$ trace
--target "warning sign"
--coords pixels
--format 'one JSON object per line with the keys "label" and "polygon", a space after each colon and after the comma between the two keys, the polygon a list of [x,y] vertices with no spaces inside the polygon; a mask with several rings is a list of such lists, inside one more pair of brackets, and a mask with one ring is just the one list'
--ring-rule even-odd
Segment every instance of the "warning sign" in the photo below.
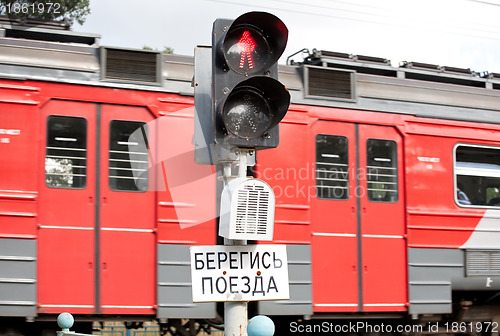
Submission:
{"label": "warning sign", "polygon": [[287,260],[286,245],[262,245],[228,246],[216,245],[214,246],[194,246],[190,247],[193,296],[193,302],[238,301],[276,300],[289,299],[289,290]]}

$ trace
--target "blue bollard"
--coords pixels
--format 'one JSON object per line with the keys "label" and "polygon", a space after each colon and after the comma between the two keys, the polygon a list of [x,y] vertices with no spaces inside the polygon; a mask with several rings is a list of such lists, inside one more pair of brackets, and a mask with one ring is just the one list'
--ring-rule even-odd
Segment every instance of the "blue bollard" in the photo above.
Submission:
{"label": "blue bollard", "polygon": [[57,322],[60,328],[62,328],[62,331],[65,332],[69,332],[69,329],[73,326],[74,322],[74,320],[73,316],[69,313],[62,313],[58,316],[57,321]]}
{"label": "blue bollard", "polygon": [[247,329],[248,336],[273,336],[275,331],[275,326],[273,321],[268,317],[263,315],[259,315],[254,317],[249,321]]}
{"label": "blue bollard", "polygon": [[69,330],[73,325],[74,324],[74,320],[73,316],[69,313],[62,313],[57,317],[57,322],[62,331],[57,331],[56,334],[58,336],[92,336],[92,335],[80,333],[77,333]]}

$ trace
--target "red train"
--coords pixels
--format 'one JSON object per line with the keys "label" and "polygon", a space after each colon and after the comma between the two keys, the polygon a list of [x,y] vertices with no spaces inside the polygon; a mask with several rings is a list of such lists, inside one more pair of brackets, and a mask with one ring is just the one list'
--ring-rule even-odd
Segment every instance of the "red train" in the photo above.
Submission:
{"label": "red train", "polygon": [[[280,67],[280,78],[292,94],[292,104],[280,127],[280,145],[275,149],[258,151],[254,174],[270,183],[276,195],[274,243],[288,245],[290,301],[263,301],[252,304],[252,312],[274,316],[282,331],[300,331],[318,319],[332,319],[339,327],[351,320],[379,319],[398,326],[450,321],[491,323],[489,332],[499,331],[500,247],[500,75],[412,62],[395,68],[385,59],[313,50],[301,63]],[[196,165],[193,159],[193,58],[138,50],[98,47],[99,35],[75,33],[55,27],[26,29],[6,20],[0,22],[4,33],[0,43],[0,331],[30,335],[45,328],[44,320],[53,323],[57,314],[68,310],[80,321],[109,320],[143,321],[157,319],[166,330],[173,326],[192,334],[218,316],[216,303],[192,303],[188,246],[216,244],[215,183],[213,167]],[[186,319],[197,320],[200,325],[184,324]],[[75,330],[85,333],[88,323]],[[393,333],[410,332],[394,328]]]}

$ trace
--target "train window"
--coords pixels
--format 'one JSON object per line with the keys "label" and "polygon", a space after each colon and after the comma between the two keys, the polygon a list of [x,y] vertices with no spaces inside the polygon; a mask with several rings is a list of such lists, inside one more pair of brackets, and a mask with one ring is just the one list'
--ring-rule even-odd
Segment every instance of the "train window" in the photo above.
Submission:
{"label": "train window", "polygon": [[500,207],[500,148],[484,146],[458,145],[455,150],[455,177],[456,187],[455,200],[458,205],[465,206]]}
{"label": "train window", "polygon": [[324,199],[347,200],[349,196],[349,181],[348,158],[348,139],[343,136],[339,136],[319,134],[316,137],[316,182],[317,198]]}
{"label": "train window", "polygon": [[375,202],[387,202],[394,203],[398,201],[398,182],[397,159],[397,147],[396,142],[390,140],[368,139],[367,142],[367,195],[369,200]]}
{"label": "train window", "polygon": [[148,160],[147,137],[147,125],[143,122],[116,120],[112,120],[110,124],[109,164],[109,186],[111,190],[118,191],[136,191],[143,192],[147,190],[148,184]]}
{"label": "train window", "polygon": [[47,187],[57,188],[80,189],[85,187],[86,183],[87,151],[87,123],[86,119],[79,117],[57,116],[52,115],[48,117],[47,130],[47,140],[45,162],[45,179]]}

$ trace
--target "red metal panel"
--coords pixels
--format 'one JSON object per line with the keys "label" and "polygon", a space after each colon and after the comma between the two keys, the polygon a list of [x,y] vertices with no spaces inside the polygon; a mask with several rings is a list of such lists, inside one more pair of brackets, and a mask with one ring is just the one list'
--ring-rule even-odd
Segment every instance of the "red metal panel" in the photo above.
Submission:
{"label": "red metal panel", "polygon": [[483,216],[484,210],[469,211],[462,209],[458,209],[453,211],[411,210],[408,211],[408,241],[410,247],[428,247],[457,248],[464,244],[473,232]]}
{"label": "red metal panel", "polygon": [[[356,312],[359,310],[358,301],[358,276],[357,257],[358,253],[357,242],[357,238],[355,234],[338,234],[327,235],[326,233],[321,235],[315,234],[312,238],[311,248],[312,252],[313,303],[313,308],[314,312]],[[334,225],[337,219],[331,222]]]}
{"label": "red metal panel", "polygon": [[[138,107],[111,105],[101,105],[100,162],[100,266],[100,304],[102,312],[108,314],[152,314],[155,301],[155,254],[154,237],[155,226],[155,190],[148,190],[144,192],[136,191],[123,191],[111,190],[109,179],[110,127],[113,120],[149,122],[154,118],[146,108]],[[149,134],[154,134],[154,123],[149,123],[148,128]],[[148,179],[154,179],[154,174],[149,174]]]}
{"label": "red metal panel", "polygon": [[[109,177],[110,129],[112,120],[135,121],[148,123],[153,120],[153,117],[147,109],[142,107],[119,106],[115,105],[101,105],[100,164],[100,190],[101,212],[100,214],[101,228],[117,228],[148,229],[152,230],[155,227],[154,222],[154,206],[155,194],[154,190],[147,190],[146,192],[124,191],[111,190],[110,186]],[[149,132],[154,134],[154,123],[147,124]],[[149,180],[154,179],[154,174],[150,174]]]}
{"label": "red metal panel", "polygon": [[311,240],[310,213],[310,205],[294,204],[276,204],[275,209],[274,234],[273,241],[277,243],[306,244],[310,244]]}
{"label": "red metal panel", "polygon": [[[402,139],[395,128],[391,127],[387,127],[364,125],[359,125],[359,155],[360,161],[359,174],[361,189],[360,194],[361,198],[362,230],[362,234],[393,235],[402,236],[406,234],[404,215],[405,211],[405,193],[404,162]],[[367,186],[367,177],[370,172],[367,168],[367,141],[370,139],[376,139],[392,141],[396,142],[397,154],[397,174],[398,198],[397,202],[373,201],[368,200]],[[387,171],[376,172],[375,170],[374,174],[385,175]]]}
{"label": "red metal panel", "polygon": [[2,164],[0,166],[0,176],[5,177],[0,179],[0,190],[11,191],[35,191],[37,186],[36,175],[37,168],[35,161],[38,156],[37,140],[37,136],[39,117],[36,110],[33,106],[20,104],[11,104],[1,103],[1,98],[4,93],[0,85],[0,148]]}
{"label": "red metal panel", "polygon": [[94,230],[89,228],[70,229],[41,227],[38,238],[38,295],[39,313],[51,313],[56,314],[66,311],[70,311],[74,314],[92,314],[95,310],[95,289],[94,236]]}
{"label": "red metal panel", "polygon": [[[0,193],[0,238],[24,238],[31,239],[36,238],[37,230],[37,192],[32,192],[13,190],[2,190]],[[6,177],[10,175],[2,175]],[[36,162],[34,159],[32,163]]]}
{"label": "red metal panel", "polygon": [[39,182],[40,187],[39,202],[40,206],[39,215],[38,265],[38,299],[41,313],[58,313],[69,310],[80,313],[93,313],[95,308],[94,282],[95,278],[94,266],[95,259],[94,244],[95,200],[95,138],[89,135],[95,135],[95,124],[96,104],[61,101],[54,100],[46,104],[42,110],[42,119],[40,131],[42,141],[39,142],[38,150],[44,154],[46,150],[47,117],[51,115],[60,115],[84,117],[87,121],[87,175],[86,186],[82,189],[73,189],[51,188],[45,184],[45,154],[40,155],[39,164],[40,169]]}
{"label": "red metal panel", "polygon": [[157,189],[161,190],[158,194],[158,243],[198,244],[214,244],[217,236],[215,220],[216,214],[216,184],[215,170],[213,166],[196,164],[194,160],[194,147],[192,142],[194,129],[193,106],[170,114],[157,120],[158,131],[155,166],[158,180]]}
{"label": "red metal panel", "polygon": [[274,232],[274,241],[281,243],[296,243],[309,244],[311,238],[310,229],[310,209],[309,202],[316,192],[311,180],[315,178],[314,166],[308,161],[309,144],[305,140],[308,136],[308,128],[306,116],[303,111],[298,111],[291,109],[280,125],[280,145],[276,148],[257,152],[258,162],[256,168],[256,177],[266,181],[274,191],[276,199],[276,206]]}
{"label": "red metal panel", "polygon": [[[420,209],[418,210],[431,209],[434,211],[454,208],[453,173],[453,147],[458,141],[458,139],[444,137],[415,135],[413,134],[407,137],[406,150],[406,161],[408,176],[408,205],[409,209]],[[435,187],[440,185],[440,189]]]}
{"label": "red metal panel", "polygon": [[36,238],[37,194],[37,166],[36,161],[38,156],[37,135],[40,120],[37,110],[38,101],[37,96],[39,90],[38,87],[15,84],[8,81],[0,81],[0,223],[0,237],[15,238]]}
{"label": "red metal panel", "polygon": [[[316,161],[315,138],[317,134],[322,134],[343,136],[348,139],[348,154],[349,164],[348,168],[349,176],[349,195],[348,199],[344,200],[318,199],[317,197],[311,197],[310,204],[311,204],[313,232],[347,233],[352,234],[357,234],[356,197],[356,169],[355,124],[336,122],[328,122],[319,120],[313,125],[311,131],[311,136],[309,139],[309,145],[312,146],[309,157],[312,164],[314,164],[314,173],[316,168],[315,161]],[[314,178],[312,180],[313,188],[316,182]]]}
{"label": "red metal panel", "polygon": [[404,239],[377,237],[363,237],[362,250],[363,257],[362,258],[363,265],[362,270],[363,294],[363,311],[368,312],[406,311],[408,299],[407,292],[407,267],[406,242]]}
{"label": "red metal panel", "polygon": [[[457,143],[472,142],[469,140],[458,138],[459,134],[456,127],[429,125],[428,127],[411,125],[414,132],[418,130],[419,134],[411,134],[407,137],[406,150],[407,178],[408,243],[409,247],[433,247],[458,248],[466,242],[484,214],[484,210],[461,208],[454,202],[454,173],[453,164],[454,147]],[[460,128],[464,137],[469,133],[466,128]],[[484,137],[476,129],[473,133],[479,137]],[[448,133],[450,136],[437,136],[442,133]],[[473,143],[482,143],[477,140]]]}
{"label": "red metal panel", "polygon": [[104,227],[101,231],[101,269],[100,305],[102,314],[155,314],[155,274],[156,264],[155,253],[156,247],[154,235],[150,232],[142,232],[107,230]]}

